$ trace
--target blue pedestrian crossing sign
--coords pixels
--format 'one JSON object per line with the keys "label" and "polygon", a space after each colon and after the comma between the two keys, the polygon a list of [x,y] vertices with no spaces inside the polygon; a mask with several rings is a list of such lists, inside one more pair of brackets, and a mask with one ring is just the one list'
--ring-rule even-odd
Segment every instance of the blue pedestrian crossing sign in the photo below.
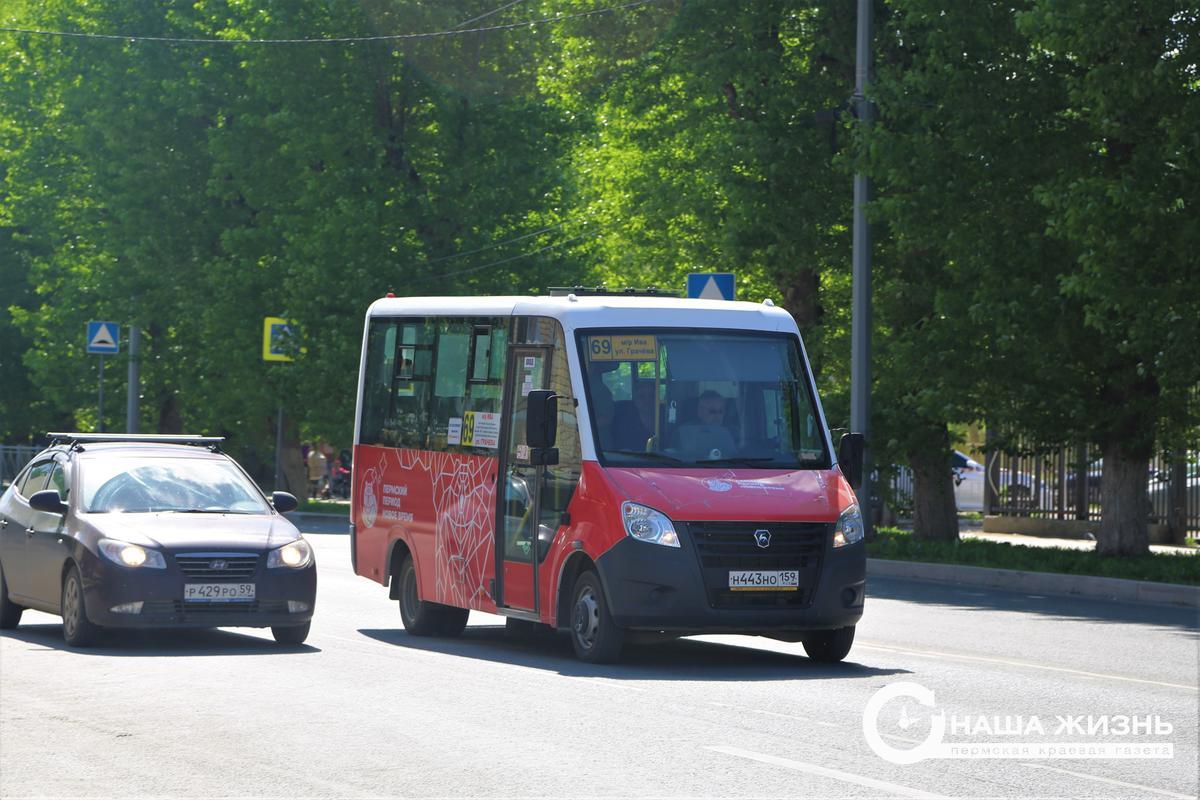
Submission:
{"label": "blue pedestrian crossing sign", "polygon": [[89,321],[87,325],[87,352],[95,354],[115,354],[119,352],[119,324],[111,321]]}
{"label": "blue pedestrian crossing sign", "polygon": [[263,331],[263,348],[262,352],[264,361],[285,362],[293,361],[292,329],[291,324],[288,320],[278,317],[265,317]]}
{"label": "blue pedestrian crossing sign", "polygon": [[735,299],[735,284],[734,273],[726,272],[722,273],[692,273],[687,276],[687,297],[692,298],[731,301]]}

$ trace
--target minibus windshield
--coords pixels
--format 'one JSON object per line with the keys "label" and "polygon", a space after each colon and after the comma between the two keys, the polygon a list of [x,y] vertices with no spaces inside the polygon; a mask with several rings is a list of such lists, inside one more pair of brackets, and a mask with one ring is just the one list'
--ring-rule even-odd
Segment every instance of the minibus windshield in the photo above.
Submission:
{"label": "minibus windshield", "polygon": [[788,334],[681,329],[590,329],[577,334],[598,458],[610,466],[642,466],[787,469],[828,469],[831,465],[823,428],[797,337]]}

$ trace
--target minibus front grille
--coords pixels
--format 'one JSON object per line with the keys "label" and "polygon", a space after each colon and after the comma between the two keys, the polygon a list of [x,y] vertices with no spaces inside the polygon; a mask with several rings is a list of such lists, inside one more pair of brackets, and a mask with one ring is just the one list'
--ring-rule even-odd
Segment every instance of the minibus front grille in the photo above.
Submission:
{"label": "minibus front grille", "polygon": [[[811,604],[820,572],[821,560],[826,540],[830,535],[830,523],[778,522],[689,522],[686,527],[700,562],[710,605],[715,608],[802,608]],[[798,570],[799,586],[797,590],[781,591],[734,591],[729,589],[729,574],[731,570]],[[760,545],[760,531],[767,531],[769,541],[766,547]]]}

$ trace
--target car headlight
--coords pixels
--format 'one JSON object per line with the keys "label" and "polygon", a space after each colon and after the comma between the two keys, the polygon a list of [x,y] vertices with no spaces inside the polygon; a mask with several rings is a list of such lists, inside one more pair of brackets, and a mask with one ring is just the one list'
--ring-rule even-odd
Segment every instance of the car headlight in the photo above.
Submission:
{"label": "car headlight", "polygon": [[833,536],[833,547],[836,548],[856,543],[864,539],[864,525],[858,504],[852,504],[842,511],[836,524]]}
{"label": "car headlight", "polygon": [[162,553],[156,550],[144,548],[132,543],[109,539],[101,539],[98,543],[98,547],[102,555],[115,563],[125,567],[136,568],[142,567],[160,569],[165,569],[166,565]]}
{"label": "car headlight", "polygon": [[268,553],[267,568],[292,568],[296,569],[305,567],[312,563],[313,556],[311,547],[302,537]]}
{"label": "car headlight", "polygon": [[639,540],[670,547],[680,547],[679,539],[670,519],[660,512],[648,507],[628,501],[622,504],[622,519],[627,535]]}

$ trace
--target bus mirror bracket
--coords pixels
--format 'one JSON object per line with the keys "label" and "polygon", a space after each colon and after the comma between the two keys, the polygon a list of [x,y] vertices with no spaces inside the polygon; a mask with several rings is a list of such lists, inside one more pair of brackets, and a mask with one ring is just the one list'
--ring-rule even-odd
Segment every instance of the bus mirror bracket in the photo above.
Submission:
{"label": "bus mirror bracket", "polygon": [[859,488],[862,482],[864,463],[865,438],[862,433],[845,433],[840,440],[838,455],[838,465],[843,475],[853,488]]}

